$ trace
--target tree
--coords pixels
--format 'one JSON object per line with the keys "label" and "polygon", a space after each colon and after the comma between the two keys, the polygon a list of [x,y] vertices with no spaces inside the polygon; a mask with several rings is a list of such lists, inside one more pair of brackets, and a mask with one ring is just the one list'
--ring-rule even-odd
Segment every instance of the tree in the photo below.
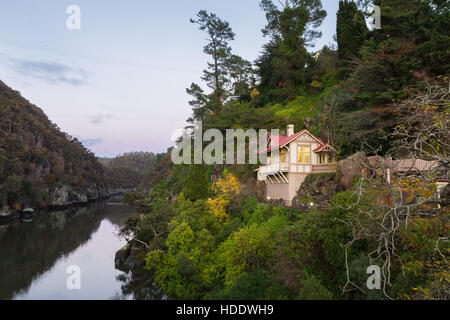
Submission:
{"label": "tree", "polygon": [[[271,0],[262,0],[260,6],[265,13],[268,23],[262,31],[264,36],[270,36],[271,42],[265,46],[265,52],[259,62],[259,67],[261,83],[267,83],[266,77],[276,77],[278,87],[287,89],[287,93],[281,96],[287,97],[296,93],[292,89],[305,83],[305,75],[304,71],[307,63],[308,54],[306,48],[308,46],[312,46],[312,42],[323,34],[317,29],[326,17],[326,11],[322,9],[322,4],[320,0],[287,0],[280,8]],[[267,69],[268,64],[271,71],[269,74],[261,73]]]}
{"label": "tree", "polygon": [[190,165],[186,181],[186,185],[183,191],[185,198],[194,202],[201,199],[206,199],[209,195],[209,190],[210,180],[208,174],[208,170],[205,164],[199,165]]}
{"label": "tree", "polygon": [[226,59],[225,66],[226,67],[229,79],[229,87],[228,89],[229,95],[236,99],[249,101],[251,99],[250,94],[251,90],[254,86],[256,81],[254,75],[254,71],[252,67],[252,63],[248,61],[237,55],[232,54]]}
{"label": "tree", "polygon": [[205,31],[208,35],[208,43],[204,48],[204,53],[210,55],[213,61],[208,63],[208,69],[203,71],[203,75],[202,80],[206,81],[208,85],[213,91],[212,95],[213,99],[213,105],[216,110],[220,109],[224,100],[225,90],[225,86],[227,82],[225,62],[230,53],[229,41],[234,40],[235,35],[230,27],[229,23],[219,18],[213,13],[209,13],[205,10],[200,10],[197,15],[196,19],[190,19],[191,23],[198,24],[201,31]]}
{"label": "tree", "polygon": [[424,79],[427,76],[447,75],[450,65],[450,57],[447,50],[450,45],[450,34],[448,27],[450,23],[450,14],[448,2],[425,0],[378,0],[372,2],[380,7],[381,13],[381,29],[370,32],[368,39],[361,49],[361,59],[355,65],[355,70],[352,75],[354,86],[359,91],[358,96],[371,105],[389,103],[394,99],[404,99],[402,88]]}
{"label": "tree", "polygon": [[190,100],[189,103],[193,110],[193,116],[187,121],[191,123],[196,121],[200,121],[204,120],[206,115],[211,109],[207,95],[205,95],[204,91],[198,84],[192,83],[190,87],[186,89],[186,92],[193,97],[193,100]]}
{"label": "tree", "polygon": [[368,31],[365,21],[363,13],[358,10],[356,3],[346,0],[340,0],[339,5],[339,10],[337,14],[337,37],[340,72],[340,77],[345,78],[351,70],[348,69],[349,65],[349,61],[351,58],[359,56],[359,50],[365,39]]}
{"label": "tree", "polygon": [[[420,298],[448,299],[450,283],[448,272],[449,237],[446,222],[449,210],[441,203],[436,182],[440,180],[450,181],[450,138],[448,128],[450,124],[449,101],[449,83],[447,77],[441,77],[421,87],[411,88],[407,92],[408,98],[394,104],[395,113],[401,116],[402,122],[396,126],[391,136],[394,142],[385,157],[389,159],[401,158],[410,160],[393,166],[381,158],[376,164],[367,168],[374,173],[372,179],[360,179],[353,193],[353,203],[343,206],[336,205],[350,214],[342,222],[352,229],[353,238],[345,245],[347,270],[349,270],[348,251],[362,242],[370,244],[369,262],[377,261],[382,273],[382,289],[385,296],[391,299],[398,295]],[[348,280],[344,289],[365,291],[352,280],[348,271]],[[418,290],[407,283],[412,281],[426,285]],[[399,278],[395,287],[392,283],[395,277]],[[424,160],[430,161],[425,165],[420,163]],[[401,166],[403,170],[393,171]],[[401,289],[401,282],[406,283]]]}
{"label": "tree", "polygon": [[241,186],[239,181],[233,174],[229,173],[225,177],[214,183],[212,189],[216,196],[208,201],[213,212],[220,221],[224,222],[228,222],[230,217],[228,211],[229,204],[238,197],[241,191]]}

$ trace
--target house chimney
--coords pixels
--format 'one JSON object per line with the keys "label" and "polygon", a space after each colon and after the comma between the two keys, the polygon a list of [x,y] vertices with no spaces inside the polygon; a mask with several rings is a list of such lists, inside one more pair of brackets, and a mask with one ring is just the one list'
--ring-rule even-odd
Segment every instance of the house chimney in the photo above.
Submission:
{"label": "house chimney", "polygon": [[294,134],[294,125],[291,124],[287,126],[287,135],[288,137]]}

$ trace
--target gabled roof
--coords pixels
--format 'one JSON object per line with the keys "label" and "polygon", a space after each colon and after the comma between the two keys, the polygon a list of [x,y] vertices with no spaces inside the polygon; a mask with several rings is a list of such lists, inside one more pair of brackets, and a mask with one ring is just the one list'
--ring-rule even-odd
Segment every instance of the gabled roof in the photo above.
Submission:
{"label": "gabled roof", "polygon": [[[329,144],[327,144],[321,139],[315,136],[307,130],[305,129],[292,135],[288,137],[284,136],[275,136],[275,135],[270,137],[270,146],[265,150],[260,152],[260,153],[269,152],[273,150],[279,149],[285,146],[300,136],[304,133],[306,133],[319,143],[320,143],[321,147],[326,147],[327,145],[333,149],[334,150]],[[314,152],[318,152],[316,151],[314,150]]]}
{"label": "gabled roof", "polygon": [[333,152],[337,152],[336,151],[330,144],[326,143],[327,144],[323,144],[312,151],[317,152],[328,152],[326,151],[331,152],[329,151]]}

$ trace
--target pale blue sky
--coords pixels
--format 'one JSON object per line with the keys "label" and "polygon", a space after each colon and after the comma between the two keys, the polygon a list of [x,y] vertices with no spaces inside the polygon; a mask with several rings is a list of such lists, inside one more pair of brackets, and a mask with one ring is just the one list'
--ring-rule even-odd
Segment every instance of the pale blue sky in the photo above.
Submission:
{"label": "pale blue sky", "polygon": [[[267,40],[262,37],[261,30],[265,24],[265,17],[259,6],[259,0],[183,0],[165,1],[143,0],[0,0],[0,79],[42,109],[64,131],[83,140],[88,147],[99,156],[111,156],[134,150],[162,152],[172,145],[171,133],[185,125],[185,120],[192,114],[185,89],[193,82],[200,83],[200,76],[208,59],[202,52],[206,36],[188,21],[201,9],[211,11],[230,23],[237,36],[231,45],[235,53],[253,61],[257,58],[262,46]],[[318,50],[325,44],[332,43],[335,32],[336,14],[339,0],[324,0],[323,4],[329,15],[322,27],[323,37],[312,50]],[[66,9],[71,3],[81,7],[81,30],[68,30],[66,26]]]}

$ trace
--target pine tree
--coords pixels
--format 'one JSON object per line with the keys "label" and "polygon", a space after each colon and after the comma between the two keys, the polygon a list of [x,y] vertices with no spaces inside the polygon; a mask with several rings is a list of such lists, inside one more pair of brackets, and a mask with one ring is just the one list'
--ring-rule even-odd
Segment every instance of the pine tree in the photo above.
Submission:
{"label": "pine tree", "polygon": [[356,3],[348,0],[340,0],[339,5],[339,10],[337,14],[337,28],[336,32],[338,47],[340,74],[341,79],[345,78],[351,71],[349,68],[351,59],[355,57],[359,57],[359,51],[367,35],[368,31],[363,13],[358,10]]}
{"label": "pine tree", "polygon": [[[317,29],[326,17],[326,11],[322,9],[322,5],[321,0],[287,0],[280,8],[271,0],[262,0],[260,6],[265,12],[268,23],[262,31],[264,36],[269,36],[271,39],[269,45],[264,46],[266,51],[257,63],[260,71],[261,83],[273,83],[275,79],[281,99],[296,95],[296,88],[305,84],[305,68],[308,58],[307,46],[312,46],[313,41],[323,35]],[[267,69],[271,70],[267,75],[263,72]],[[272,78],[268,80],[267,77]]]}
{"label": "pine tree", "polygon": [[226,58],[225,66],[227,70],[229,80],[228,81],[228,95],[233,98],[242,101],[246,101],[250,100],[250,90],[254,87],[256,80],[254,76],[254,72],[253,68],[252,63],[248,61],[237,55],[233,54]]}
{"label": "pine tree", "polygon": [[208,69],[204,70],[202,78],[213,91],[212,95],[214,108],[218,111],[223,104],[225,93],[225,87],[227,80],[227,72],[225,66],[226,59],[231,55],[231,49],[229,46],[229,41],[234,40],[235,35],[232,30],[228,22],[219,18],[213,13],[209,13],[205,10],[200,10],[197,15],[197,19],[190,19],[191,23],[198,24],[201,31],[205,31],[208,35],[208,43],[204,48],[204,52],[212,57],[212,62],[208,62]]}
{"label": "pine tree", "polygon": [[193,99],[189,101],[189,104],[192,108],[193,112],[193,116],[187,120],[188,122],[193,124],[196,121],[203,121],[205,118],[207,113],[212,109],[207,95],[205,94],[203,89],[196,83],[192,83],[190,87],[185,90],[190,95],[191,95]]}

